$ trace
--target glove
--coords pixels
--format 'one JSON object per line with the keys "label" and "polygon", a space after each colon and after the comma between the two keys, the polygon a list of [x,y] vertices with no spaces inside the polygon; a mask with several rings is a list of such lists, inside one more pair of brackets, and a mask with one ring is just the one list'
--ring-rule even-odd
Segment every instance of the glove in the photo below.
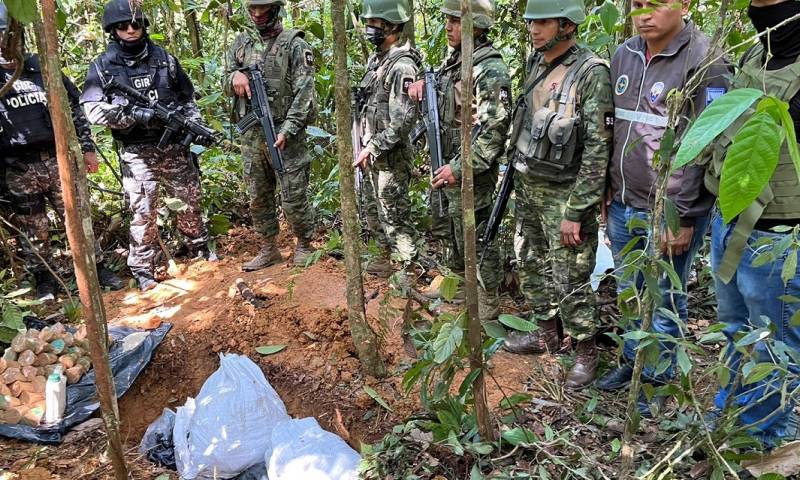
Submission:
{"label": "glove", "polygon": [[131,107],[131,115],[135,122],[135,123],[145,127],[150,126],[152,120],[156,112],[153,109],[135,106]]}

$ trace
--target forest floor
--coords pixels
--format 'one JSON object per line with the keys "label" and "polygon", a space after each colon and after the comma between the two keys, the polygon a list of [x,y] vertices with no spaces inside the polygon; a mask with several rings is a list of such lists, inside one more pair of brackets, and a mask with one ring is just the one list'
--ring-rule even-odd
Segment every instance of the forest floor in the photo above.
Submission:
{"label": "forest floor", "polygon": [[[244,228],[232,230],[218,245],[223,258],[219,263],[194,262],[182,273],[161,282],[156,289],[142,294],[133,288],[104,294],[110,324],[123,319],[151,319],[156,312],[173,327],[144,371],[120,401],[121,431],[133,478],[178,478],[175,473],[155,467],[135,451],[147,426],[167,408],[174,409],[198,393],[205,380],[219,367],[219,353],[243,353],[258,364],[294,418],[314,416],[323,428],[348,436],[352,446],[376,442],[421,409],[416,391],[405,395],[401,387],[402,376],[414,360],[404,348],[402,312],[406,301],[387,294],[389,287],[384,280],[366,277],[367,317],[381,338],[381,352],[391,376],[381,380],[362,375],[348,328],[343,262],[328,257],[305,269],[282,263],[254,273],[242,273],[239,264],[256,253],[257,237]],[[534,397],[519,410],[517,420],[541,436],[564,438],[568,449],[561,451],[556,443],[541,450],[542,462],[555,455],[569,463],[573,454],[589,457],[603,478],[614,478],[616,455],[608,445],[620,435],[626,393],[607,395],[592,389],[574,393],[560,387],[568,355],[521,356],[499,351],[492,359],[487,382],[490,403],[499,416],[502,398],[523,391]],[[112,477],[111,467],[103,452],[105,438],[99,420],[93,419],[85,430],[73,433],[61,446],[43,446],[8,440],[0,440],[0,479],[99,479]],[[469,467],[443,453],[432,449],[424,461],[449,462],[453,478],[466,478]],[[650,454],[663,437],[655,435],[656,424],[645,423],[636,448]],[[265,303],[259,309],[237,294],[235,280],[241,277]],[[254,350],[259,345],[287,345],[281,352],[263,357]],[[284,258],[290,258],[294,241],[282,235],[281,248]],[[365,384],[375,390],[392,410],[382,407],[364,389]],[[535,463],[517,465],[520,471],[535,471]],[[558,465],[544,467],[557,478]],[[576,468],[586,462],[574,457]]]}

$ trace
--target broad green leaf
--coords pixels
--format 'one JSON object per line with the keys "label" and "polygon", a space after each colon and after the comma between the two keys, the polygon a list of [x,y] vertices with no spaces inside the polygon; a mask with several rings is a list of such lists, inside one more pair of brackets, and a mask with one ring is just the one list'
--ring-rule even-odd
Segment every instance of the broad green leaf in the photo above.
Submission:
{"label": "broad green leaf", "polygon": [[524,332],[531,332],[539,328],[532,322],[513,315],[507,314],[502,314],[497,318],[502,324],[513,329]]}
{"label": "broad green leaf", "polygon": [[224,214],[217,213],[212,215],[208,223],[209,233],[213,236],[217,236],[226,235],[233,226],[229,219]]}
{"label": "broad green leaf", "polygon": [[32,23],[36,19],[37,13],[37,2],[33,0],[3,0],[6,6],[11,17],[12,17],[21,23],[26,24]]}
{"label": "broad green leaf", "polygon": [[716,344],[725,341],[726,337],[722,332],[711,332],[705,334],[699,339],[698,343],[705,345],[708,344]]}
{"label": "broad green leaf", "polygon": [[617,453],[620,451],[621,447],[621,442],[619,438],[614,438],[611,443],[611,448],[613,453]]}
{"label": "broad green leaf", "polygon": [[381,396],[377,391],[366,385],[364,385],[363,390],[374,400],[381,406],[390,412],[393,412],[392,408],[388,404]]}
{"label": "broad green leaf", "polygon": [[279,345],[268,345],[256,347],[255,350],[258,353],[264,355],[269,355],[277,353],[281,351],[286,348],[286,345],[277,344]]}
{"label": "broad green leaf", "polygon": [[321,128],[312,125],[307,127],[306,131],[309,136],[319,138],[329,138],[333,136]]}
{"label": "broad green leaf", "polygon": [[768,113],[760,112],[753,115],[742,127],[736,135],[732,144],[729,148],[722,169],[720,184],[720,206],[725,223],[729,223],[755,200],[770,180],[778,163],[783,136],[783,132]]}
{"label": "broad green leaf", "polygon": [[611,35],[614,33],[616,25],[620,15],[619,11],[614,3],[609,0],[606,0],[599,9],[599,17],[604,30],[607,34]]}
{"label": "broad green leaf", "polygon": [[471,371],[464,379],[461,384],[459,388],[459,395],[463,397],[466,396],[473,384],[478,375],[483,371],[479,368]]}
{"label": "broad green leaf", "polygon": [[507,336],[507,332],[498,321],[494,320],[492,321],[482,322],[483,328],[486,334],[490,337],[496,339],[502,339]]}
{"label": "broad green leaf", "polygon": [[188,205],[180,199],[176,198],[165,198],[164,203],[169,210],[176,212],[184,212],[188,209]]}
{"label": "broad green leaf", "polygon": [[534,432],[528,429],[521,427],[517,427],[503,432],[501,436],[503,440],[514,446],[522,444],[531,444],[536,442],[537,438]]}
{"label": "broad green leaf", "polygon": [[800,310],[796,310],[790,319],[790,326],[795,327],[796,327],[800,326]]}
{"label": "broad green leaf", "polygon": [[677,351],[677,362],[680,368],[684,375],[688,375],[691,370],[693,365],[691,360],[686,351],[685,348],[679,347]]}
{"label": "broad green leaf", "polygon": [[478,462],[475,462],[472,467],[470,473],[470,480],[484,480],[485,478],[480,469]]}
{"label": "broad green leaf", "polygon": [[436,338],[433,343],[434,355],[434,361],[439,364],[443,363],[450,358],[450,357],[461,342],[463,337],[463,331],[461,327],[454,323],[446,323],[442,325]]}
{"label": "broad green leaf", "polygon": [[455,455],[459,456],[463,456],[464,452],[464,448],[459,441],[454,431],[451,430],[448,435],[448,437],[445,444],[451,447]]}
{"label": "broad green leaf", "polygon": [[781,110],[781,124],[785,131],[786,135],[785,135],[787,147],[794,165],[799,181],[800,179],[800,147],[798,147],[797,135],[794,122],[788,110],[788,104],[787,108]]}
{"label": "broad green leaf", "polygon": [[504,409],[508,409],[521,403],[528,402],[533,398],[531,394],[519,393],[515,393],[510,396],[512,397],[504,398],[500,403],[500,408]]}
{"label": "broad green leaf", "polygon": [[440,288],[441,293],[443,298],[447,301],[451,301],[456,296],[460,282],[460,277],[453,275],[447,275],[442,281]]}
{"label": "broad green leaf", "polygon": [[751,345],[769,337],[770,333],[768,329],[764,328],[760,328],[752,331],[743,337],[739,340],[735,342],[735,347],[742,347]]}
{"label": "broad green leaf", "polygon": [[680,229],[680,217],[677,209],[673,201],[667,197],[665,197],[665,214],[667,226],[674,236],[678,236]]}
{"label": "broad green leaf", "polygon": [[782,267],[781,277],[785,285],[788,285],[789,281],[795,277],[797,271],[798,261],[798,256],[797,249],[792,249],[787,256]]}
{"label": "broad green leaf", "polygon": [[743,384],[746,385],[758,382],[762,380],[771,374],[778,367],[772,363],[759,363],[752,368],[748,373],[745,378]]}
{"label": "broad green leaf", "polygon": [[716,137],[726,129],[748,109],[763,94],[759,89],[745,88],[731,91],[713,101],[698,117],[683,138],[672,166],[673,170],[681,168],[696,158],[712,141]]}

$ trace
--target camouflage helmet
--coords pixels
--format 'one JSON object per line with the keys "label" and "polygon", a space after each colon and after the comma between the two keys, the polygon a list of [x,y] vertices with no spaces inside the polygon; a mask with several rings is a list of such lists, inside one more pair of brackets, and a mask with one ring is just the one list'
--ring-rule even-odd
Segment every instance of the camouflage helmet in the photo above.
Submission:
{"label": "camouflage helmet", "polygon": [[102,20],[102,26],[107,33],[111,32],[113,26],[119,23],[131,21],[135,21],[140,23],[145,27],[149,26],[149,21],[140,6],[132,7],[130,0],[112,0],[105,5]]}
{"label": "camouflage helmet", "polygon": [[374,18],[381,19],[394,24],[403,24],[410,20],[412,12],[409,4],[407,0],[364,0],[363,5],[363,10],[361,17],[365,19]]}
{"label": "camouflage helmet", "polygon": [[[495,0],[471,0],[471,4],[473,16],[473,23],[475,27],[483,29],[490,29],[494,22]],[[461,7],[460,0],[444,0],[441,10],[442,14],[460,18],[461,16]]]}
{"label": "camouflage helmet", "polygon": [[524,16],[525,20],[540,20],[565,18],[576,24],[582,24],[586,19],[585,6],[583,0],[528,0]]}
{"label": "camouflage helmet", "polygon": [[246,0],[245,5],[247,7],[254,6],[258,6],[265,5],[263,6],[273,5],[286,6],[286,0]]}

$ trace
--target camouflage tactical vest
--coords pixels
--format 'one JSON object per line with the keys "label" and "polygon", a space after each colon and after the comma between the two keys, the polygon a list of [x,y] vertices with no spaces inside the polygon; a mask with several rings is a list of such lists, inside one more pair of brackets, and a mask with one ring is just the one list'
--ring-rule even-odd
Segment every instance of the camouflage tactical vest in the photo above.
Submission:
{"label": "camouflage tactical vest", "polygon": [[[738,216],[737,222],[723,257],[718,276],[726,283],[732,278],[741,259],[746,243],[758,219],[787,220],[800,219],[800,183],[787,146],[784,145],[775,171],[768,185],[754,202]],[[800,61],[776,70],[765,70],[763,61],[764,47],[759,43],[746,53],[739,72],[733,80],[733,88],[764,88],[766,93],[788,102],[800,92]],[[719,196],[719,184],[723,165],[727,151],[739,129],[756,110],[752,106],[718,137],[714,145],[710,162],[707,166],[704,184],[713,195]],[[786,141],[798,141],[794,138]]]}
{"label": "camouflage tactical vest", "polygon": [[389,51],[383,59],[373,56],[370,60],[364,77],[359,85],[360,97],[364,99],[360,112],[361,126],[363,134],[362,139],[362,144],[367,145],[371,138],[377,133],[387,129],[390,123],[389,110],[389,99],[391,87],[389,74],[395,64],[403,58],[410,58],[416,65],[422,60],[419,53],[407,44]]}
{"label": "camouflage tactical vest", "polygon": [[[555,182],[573,181],[579,170],[583,141],[581,127],[582,116],[579,101],[578,83],[592,68],[607,67],[607,63],[589,51],[585,50],[577,53],[577,58],[570,66],[560,65],[544,78],[535,78],[543,58],[542,54],[534,54],[528,61],[528,77],[524,86],[524,94],[518,99],[513,116],[513,133],[510,145],[514,152],[513,160],[515,169],[525,175]],[[544,82],[550,83],[549,88]]]}
{"label": "camouflage tactical vest", "polygon": [[269,99],[270,109],[276,124],[282,123],[293,101],[293,90],[289,70],[291,54],[290,47],[293,40],[297,37],[304,37],[304,32],[292,29],[288,29],[281,32],[265,52],[261,69],[266,85],[267,94]]}
{"label": "camouflage tactical vest", "polygon": [[[439,92],[439,109],[441,126],[442,154],[446,161],[454,157],[460,153],[461,139],[460,119],[461,83],[461,60],[458,61],[441,69],[437,75],[438,79],[437,91]],[[474,68],[487,59],[496,58],[502,59],[501,54],[490,43],[475,49],[473,59]]]}

